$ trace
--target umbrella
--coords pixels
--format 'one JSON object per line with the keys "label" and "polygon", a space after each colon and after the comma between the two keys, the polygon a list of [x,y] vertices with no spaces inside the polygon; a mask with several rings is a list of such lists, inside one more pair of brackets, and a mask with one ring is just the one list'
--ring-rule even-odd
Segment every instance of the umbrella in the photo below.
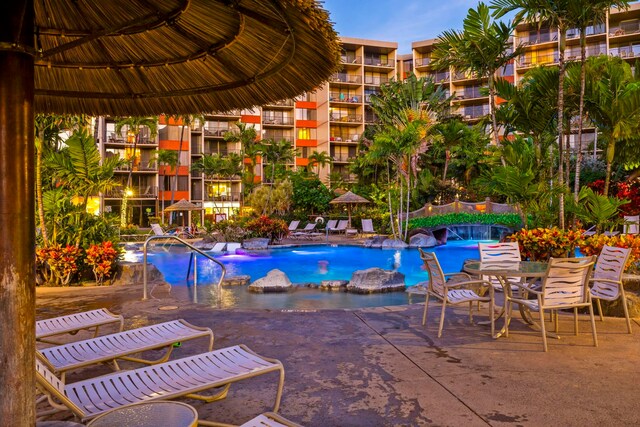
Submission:
{"label": "umbrella", "polygon": [[11,397],[0,399],[0,419],[16,420],[25,425],[35,425],[34,384],[35,227],[34,214],[34,112],[106,115],[148,115],[166,113],[203,113],[250,107],[293,97],[318,86],[329,78],[339,64],[339,42],[326,13],[315,0],[107,0],[82,1],[54,0],[12,0],[4,3],[0,17],[0,227],[3,231],[0,242],[0,293],[2,300],[0,307],[0,395]]}
{"label": "umbrella", "polygon": [[[196,205],[190,202],[185,199],[181,199],[181,200],[171,205],[164,209],[164,212],[181,211],[190,211],[203,210],[204,208]],[[183,216],[183,218],[183,228],[185,225]]]}
{"label": "umbrella", "polygon": [[347,204],[348,216],[348,224],[351,228],[351,211],[352,205],[357,204],[361,204],[370,203],[370,201],[365,198],[354,193],[349,191],[342,195],[330,201],[330,204]]}

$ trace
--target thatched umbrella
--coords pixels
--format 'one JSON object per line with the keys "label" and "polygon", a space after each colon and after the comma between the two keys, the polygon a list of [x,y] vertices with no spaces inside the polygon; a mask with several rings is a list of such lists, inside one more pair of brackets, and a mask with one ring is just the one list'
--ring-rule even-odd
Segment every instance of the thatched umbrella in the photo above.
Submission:
{"label": "thatched umbrella", "polygon": [[[165,208],[163,212],[167,212],[192,211],[203,210],[204,208],[196,205],[190,202],[185,199],[181,199],[181,200],[173,204],[166,208]],[[184,217],[183,218],[183,227],[185,226]]]}
{"label": "thatched umbrella", "polygon": [[339,43],[326,14],[314,0],[106,0],[86,1],[50,0],[37,2],[34,9],[34,0],[4,1],[0,21],[0,229],[0,353],[0,418],[22,425],[33,425],[35,420],[34,389],[35,224],[34,215],[34,112],[133,115],[212,112],[248,107],[295,96],[320,85],[334,72],[339,62]]}
{"label": "thatched umbrella", "polygon": [[348,212],[348,226],[351,227],[351,209],[354,204],[363,204],[370,203],[369,200],[350,191],[349,191],[330,201],[330,204],[346,204]]}

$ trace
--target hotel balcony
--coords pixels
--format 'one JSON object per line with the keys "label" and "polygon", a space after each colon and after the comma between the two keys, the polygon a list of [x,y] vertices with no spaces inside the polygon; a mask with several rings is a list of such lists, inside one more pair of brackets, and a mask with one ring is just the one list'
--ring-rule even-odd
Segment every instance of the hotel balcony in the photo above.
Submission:
{"label": "hotel balcony", "polygon": [[207,125],[203,126],[203,133],[205,138],[222,138],[228,131],[229,133],[229,128],[227,127],[211,126]]}
{"label": "hotel balcony", "polygon": [[152,173],[158,173],[158,167],[157,163],[153,163],[149,164],[149,160],[143,160],[136,165],[132,165],[129,163],[124,164],[114,169],[114,172],[129,172],[133,168],[133,172]]}
{"label": "hotel balcony", "polygon": [[293,126],[294,124],[294,118],[292,117],[281,117],[263,116],[262,121],[263,121],[263,125],[268,126]]}
{"label": "hotel balcony", "polygon": [[[132,199],[155,199],[158,194],[158,186],[134,186],[130,188],[132,194],[127,198]],[[118,199],[122,199],[124,196],[125,187],[119,187],[110,190],[104,193],[104,198]]]}
{"label": "hotel balcony", "polygon": [[527,56],[518,58],[517,62],[518,68],[529,68],[541,65],[546,65],[557,64],[558,60],[558,56],[557,52],[552,54],[531,56]]}
{"label": "hotel balcony", "polygon": [[553,32],[546,32],[535,34],[530,34],[516,37],[516,45],[525,46],[539,45],[552,42],[556,43],[558,39],[558,35],[555,31]]}
{"label": "hotel balcony", "polygon": [[364,80],[364,84],[370,85],[374,85],[379,86],[379,85],[388,83],[390,79],[386,76],[365,76]]}
{"label": "hotel balcony", "polygon": [[361,76],[352,74],[342,73],[337,73],[332,75],[331,82],[338,83],[361,84],[362,80]]}
{"label": "hotel balcony", "polygon": [[365,114],[365,123],[368,124],[375,124],[379,123],[379,119],[375,114],[371,113],[367,114]]}
{"label": "hotel balcony", "polygon": [[[585,33],[587,37],[606,34],[606,28],[605,24],[600,24],[596,25],[591,25],[587,27]],[[572,28],[567,31],[567,40],[579,39],[580,35],[580,30],[577,28]]]}
{"label": "hotel balcony", "polygon": [[333,142],[340,142],[353,143],[351,142],[357,143],[360,137],[360,134],[356,133],[339,133],[341,134],[336,134],[330,137],[330,141]]}
{"label": "hotel balcony", "polygon": [[346,154],[340,154],[336,155],[333,155],[332,158],[334,163],[349,163],[355,159],[355,157],[354,156],[350,156]]}
{"label": "hotel balcony", "polygon": [[362,103],[362,96],[358,95],[353,95],[347,94],[340,92],[331,92],[329,97],[329,101],[333,102],[344,103]]}
{"label": "hotel balcony", "polygon": [[294,106],[294,102],[291,98],[286,100],[282,100],[275,102],[271,102],[267,104],[265,104],[265,107],[292,107]]}
{"label": "hotel balcony", "polygon": [[365,58],[364,60],[364,64],[368,66],[381,67],[389,67],[393,68],[395,66],[394,61],[389,59],[371,58]]}
{"label": "hotel balcony", "polygon": [[333,113],[331,114],[330,115],[330,121],[332,122],[349,123],[353,123],[360,124],[362,121],[362,115],[360,114],[339,114]]}
{"label": "hotel balcony", "polygon": [[[116,145],[133,145],[134,143],[133,139],[128,140],[127,138],[112,132],[109,136],[106,142],[107,144]],[[137,142],[137,145],[157,145],[157,141],[154,137],[153,139],[146,136],[140,136]]]}
{"label": "hotel balcony", "polygon": [[429,66],[432,62],[432,59],[429,57],[425,57],[421,58],[416,58],[415,61],[414,66],[417,67],[425,67]]}
{"label": "hotel balcony", "polygon": [[348,54],[342,54],[341,57],[341,63],[346,64],[355,64],[359,65],[362,64],[362,58],[359,56],[352,55]]}
{"label": "hotel balcony", "polygon": [[212,194],[205,192],[203,201],[226,202],[240,202],[242,194],[239,192],[231,192],[219,194]]}
{"label": "hotel balcony", "polygon": [[476,73],[464,72],[455,72],[452,79],[453,81],[474,80],[479,80],[480,78]]}

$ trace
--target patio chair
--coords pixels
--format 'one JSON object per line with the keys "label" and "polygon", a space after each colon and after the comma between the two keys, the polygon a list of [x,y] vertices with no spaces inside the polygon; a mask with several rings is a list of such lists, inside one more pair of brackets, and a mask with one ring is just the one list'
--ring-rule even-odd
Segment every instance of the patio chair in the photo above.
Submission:
{"label": "patio chair", "polygon": [[325,229],[328,231],[334,228],[336,228],[336,226],[338,222],[338,220],[328,220]]}
{"label": "patio chair", "polygon": [[228,242],[227,244],[226,251],[231,254],[235,254],[237,249],[239,249],[242,247],[241,243],[235,242]]}
{"label": "patio chair", "polygon": [[[83,423],[109,410],[145,401],[164,400],[185,397],[211,402],[225,398],[231,385],[238,381],[273,372],[279,372],[279,379],[273,411],[278,411],[282,394],[284,379],[284,368],[280,361],[260,356],[242,344],[185,358],[127,371],[118,372],[69,384],[58,378],[40,361],[36,359],[36,379],[38,387],[47,397],[53,409],[41,412],[37,416],[42,416],[68,409]],[[212,395],[205,395],[201,392],[222,386],[222,390]],[[217,425],[199,419],[198,425]]]}
{"label": "patio chair", "polygon": [[304,228],[299,231],[290,234],[290,237],[294,239],[306,239],[310,238],[310,233],[312,233],[315,229],[316,225],[315,221],[310,223],[306,224]]}
{"label": "patio chair", "polygon": [[640,231],[640,215],[633,216],[624,216],[624,221],[623,234],[638,234]]}
{"label": "patio chair", "polygon": [[[435,254],[423,251],[420,247],[419,249],[421,259],[422,259],[429,275],[428,288],[427,286],[425,305],[422,322],[423,327],[426,323],[430,296],[432,296],[441,301],[442,303],[438,334],[438,338],[441,337],[444,324],[446,306],[468,303],[469,313],[469,321],[473,324],[473,318],[472,314],[473,306],[473,302],[489,302],[489,313],[491,328],[491,336],[493,337],[495,333],[494,306],[494,289],[490,282],[483,280],[471,280],[471,277],[465,273],[443,273],[439,262]],[[488,288],[489,292],[489,296],[481,296],[479,292],[482,287]],[[460,277],[464,280],[455,282],[447,281],[446,277],[454,277],[456,276]],[[476,290],[468,288],[472,286]]]}
{"label": "patio chair", "polygon": [[81,330],[95,328],[94,337],[98,336],[100,327],[112,324],[119,324],[118,331],[122,331],[124,324],[123,316],[112,313],[105,308],[99,309],[36,321],[36,340],[47,343],[56,344],[58,343],[48,339],[49,337],[66,334],[76,335]]}
{"label": "patio chair", "polygon": [[152,232],[153,230],[154,235],[161,236],[163,236],[168,234],[170,233],[166,233],[159,224],[155,223],[151,223],[150,225]]}
{"label": "patio chair", "polygon": [[[512,262],[521,262],[521,256],[518,242],[501,242],[499,243],[478,243],[478,247],[481,261],[484,264],[494,262],[501,264]],[[493,276],[482,276],[482,278],[491,282],[495,290],[501,291],[503,290],[503,286],[499,279]],[[520,277],[507,278],[508,283],[521,281]],[[516,286],[512,284],[511,289],[514,290],[519,290]]]}
{"label": "patio chair", "polygon": [[[199,338],[209,338],[209,352],[213,346],[213,334],[211,329],[194,326],[181,319],[167,322],[85,340],[43,349],[36,351],[42,362],[49,369],[64,377],[66,372],[80,368],[104,362],[112,362],[117,370],[119,367],[116,360],[119,359],[148,364],[155,364],[167,361],[173,349],[173,344]],[[156,360],[149,360],[130,357],[133,354],[163,348],[167,349],[165,355]]]}
{"label": "patio chair", "polygon": [[240,427],[302,427],[302,426],[287,419],[279,415],[272,412],[268,412],[260,415],[242,424]]}
{"label": "patio chair", "polygon": [[215,244],[211,250],[213,252],[219,253],[224,252],[225,248],[226,248],[227,244],[226,242],[219,242]]}
{"label": "patio chair", "polygon": [[345,232],[346,229],[348,225],[348,220],[339,220],[338,225],[333,228],[329,228],[330,233],[331,232],[338,233]]}
{"label": "patio chair", "polygon": [[292,221],[291,221],[288,227],[288,230],[291,231],[296,231],[298,228],[300,221],[298,220],[294,220]]}
{"label": "patio chair", "polygon": [[[528,299],[518,296],[511,296],[505,293],[506,314],[505,325],[505,336],[508,336],[513,303],[519,304],[531,310],[539,313],[544,352],[548,351],[547,339],[544,316],[544,310],[557,310],[574,308],[574,333],[578,335],[578,308],[588,306],[591,320],[594,346],[598,346],[591,295],[589,291],[589,280],[596,256],[579,258],[551,258],[546,272],[543,278],[540,290],[534,290],[518,283],[514,284],[527,293],[535,295],[537,299]],[[556,313],[555,320],[555,329],[558,330],[558,318]]]}
{"label": "patio chair", "polygon": [[362,219],[361,222],[362,227],[361,232],[362,235],[370,234],[374,235],[378,233],[374,230],[373,224],[371,219]]}
{"label": "patio chair", "polygon": [[621,248],[608,246],[604,246],[599,256],[593,272],[593,276],[590,280],[591,286],[590,292],[591,298],[596,300],[600,320],[603,321],[602,309],[600,300],[613,301],[620,299],[622,304],[627,324],[628,334],[632,333],[626,298],[622,280],[622,275],[625,269],[626,264],[631,254],[631,250],[627,248]]}

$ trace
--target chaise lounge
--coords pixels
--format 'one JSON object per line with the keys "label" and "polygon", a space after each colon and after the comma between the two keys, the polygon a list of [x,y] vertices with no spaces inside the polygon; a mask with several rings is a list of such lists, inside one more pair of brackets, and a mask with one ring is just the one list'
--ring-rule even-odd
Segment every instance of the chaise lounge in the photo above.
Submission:
{"label": "chaise lounge", "polygon": [[80,330],[91,329],[95,328],[94,337],[98,335],[100,327],[113,324],[119,324],[119,331],[123,331],[124,321],[122,316],[111,313],[106,308],[99,309],[36,321],[36,340],[47,343],[58,344],[48,339],[50,337],[67,334],[76,335]]}

